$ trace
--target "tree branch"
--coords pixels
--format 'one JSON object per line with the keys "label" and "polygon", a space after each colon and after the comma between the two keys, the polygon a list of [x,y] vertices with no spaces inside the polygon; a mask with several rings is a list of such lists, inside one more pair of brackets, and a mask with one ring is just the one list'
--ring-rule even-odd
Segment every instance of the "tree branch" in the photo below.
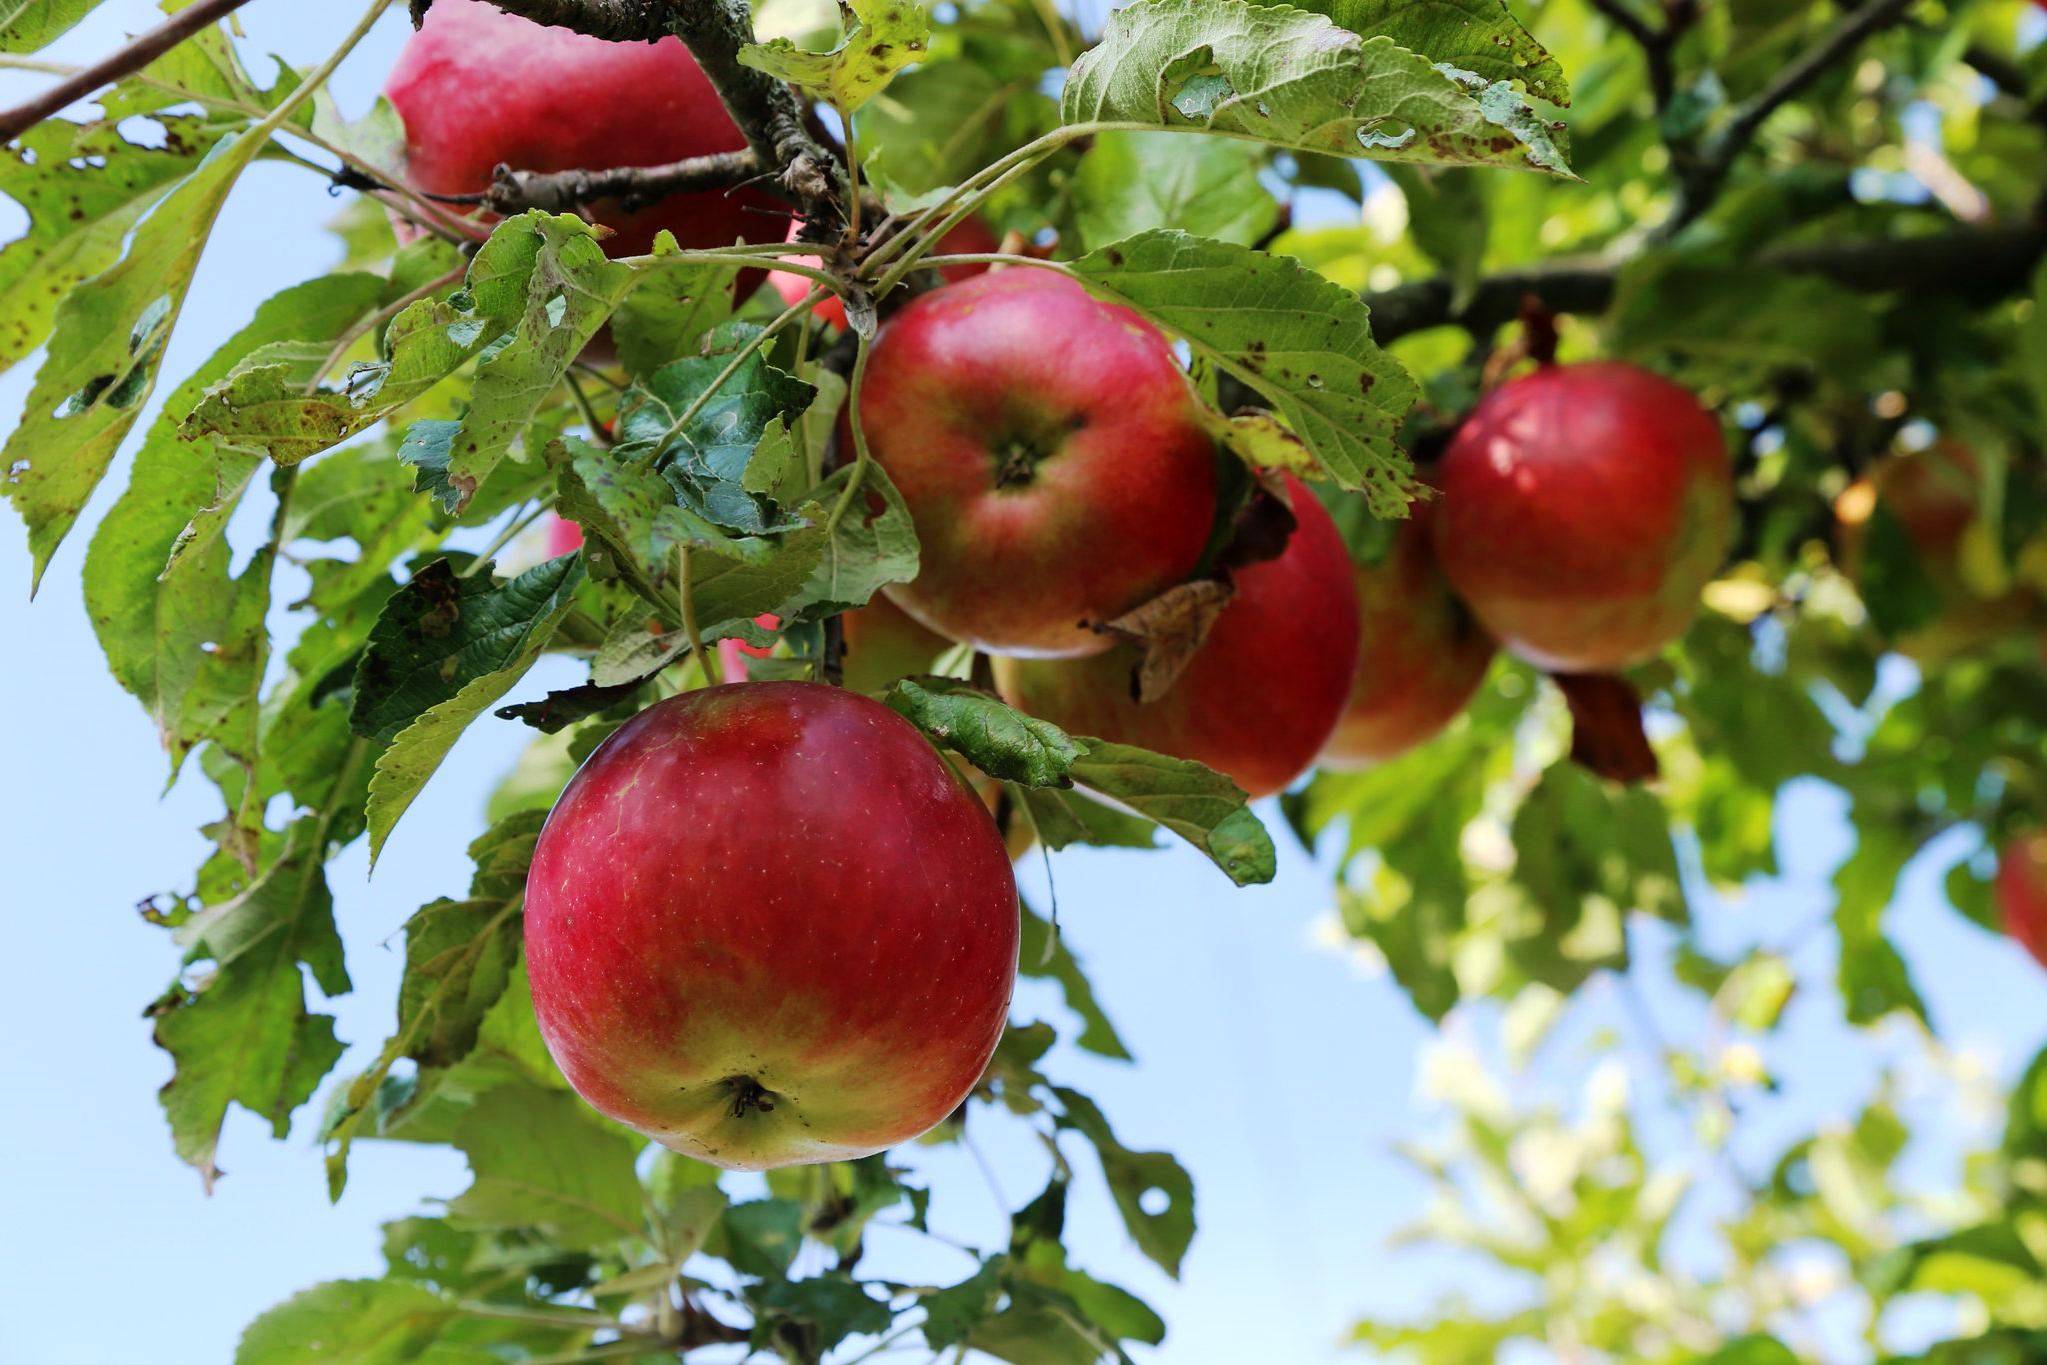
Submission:
{"label": "tree branch", "polygon": [[1776,111],[1803,92],[1829,68],[1852,53],[1867,38],[1901,20],[1914,0],[1870,0],[1847,15],[1821,40],[1782,69],[1770,84],[1740,106],[1712,137],[1704,153],[1694,162],[1680,169],[1680,192],[1677,210],[1661,231],[1667,237],[1696,219],[1714,200],[1734,163]]}
{"label": "tree branch", "polygon": [[[1822,276],[1852,291],[1875,293],[1895,291],[1990,301],[2026,287],[2035,267],[2047,254],[2047,226],[1966,229],[1935,236],[1779,247],[1756,256],[1750,264],[1761,270]],[[1525,299],[1532,296],[1554,312],[1600,314],[1612,303],[1622,265],[1609,261],[1564,260],[1482,279],[1462,307],[1455,306],[1456,284],[1445,277],[1421,281],[1365,295],[1372,312],[1372,335],[1381,344],[1433,326],[1454,324],[1485,334],[1517,317]]]}
{"label": "tree branch", "polygon": [[9,142],[76,102],[142,68],[189,37],[243,6],[249,0],[200,0],[157,27],[138,36],[106,58],[83,69],[21,105],[0,112],[0,142]]}
{"label": "tree branch", "polygon": [[1630,0],[1591,0],[1592,7],[1630,37],[1643,51],[1655,108],[1660,116],[1667,111],[1674,99],[1675,83],[1673,52],[1677,43],[1696,16],[1696,6],[1689,2],[1667,6],[1666,22],[1661,26],[1652,26],[1630,7]]}
{"label": "tree branch", "polygon": [[[668,34],[664,0],[490,0],[497,8],[541,24],[566,28],[586,35],[619,42],[654,41]],[[433,0],[409,0],[414,26],[421,24]]]}
{"label": "tree branch", "polygon": [[808,209],[832,200],[843,202],[837,164],[812,136],[806,126],[804,105],[784,82],[739,62],[739,50],[755,41],[748,0],[681,0],[670,8],[669,27],[688,45],[763,166],[773,167],[784,191]]}
{"label": "tree branch", "polygon": [[489,189],[479,195],[466,197],[500,215],[509,216],[531,209],[561,213],[600,199],[617,199],[631,212],[670,195],[733,188],[762,176],[761,165],[751,148],[687,159],[667,165],[537,173],[499,165]]}

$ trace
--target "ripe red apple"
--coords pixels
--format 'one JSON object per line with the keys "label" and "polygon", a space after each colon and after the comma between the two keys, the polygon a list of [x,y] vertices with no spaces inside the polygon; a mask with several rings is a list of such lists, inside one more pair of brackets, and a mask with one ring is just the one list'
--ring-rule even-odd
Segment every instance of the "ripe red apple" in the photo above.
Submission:
{"label": "ripe red apple", "polygon": [[1722,563],[1733,524],[1733,489],[1721,427],[1688,390],[1630,364],[1603,362],[1547,366],[1502,385],[1480,402],[1458,431],[1436,474],[1442,493],[1434,531],[1438,558],[1449,581],[1486,628],[1513,652],[1552,672],[1602,672],[1643,661],[1683,634],[1695,614],[1701,590]]}
{"label": "ripe red apple", "polygon": [[733,1170],[856,1158],[917,1137],[952,1113],[979,1078],[1004,1027],[1019,955],[1018,897],[1003,841],[986,811],[912,724],[877,702],[842,689],[801,682],[761,682],[699,690],[652,705],[606,741],[570,782],[541,833],[527,884],[526,957],[540,1029],[566,1078],[594,1108],[681,1153]]}
{"label": "ripe red apple", "polygon": [[1338,529],[1312,493],[1291,476],[1286,483],[1298,525],[1280,557],[1235,571],[1236,596],[1224,609],[1201,648],[1167,694],[1147,704],[1133,699],[1132,678],[1139,656],[1128,643],[1091,658],[1071,661],[995,659],[997,690],[1009,704],[1074,733],[1134,745],[1200,762],[1229,776],[1255,798],[1281,791],[1312,765],[1343,713],[1358,662],[1360,619],[1351,561]]}
{"label": "ripe red apple", "polygon": [[1995,898],[2008,933],[2047,968],[2047,835],[2037,833],[2010,842],[2000,851],[1995,886]]}
{"label": "ripe red apple", "polygon": [[2035,612],[2035,603],[2024,589],[2013,588],[1987,595],[1974,589],[1963,569],[1964,539],[1978,519],[1981,472],[1973,452],[1956,441],[1940,441],[1918,452],[1891,454],[1873,463],[1866,476],[1846,488],[1835,503],[1843,570],[1856,579],[1861,577],[1868,521],[1879,503],[1897,518],[1941,604],[1937,617],[1889,642],[1898,652],[1923,664],[1936,664],[2002,639],[2024,628]]}
{"label": "ripe red apple", "polygon": [[[509,14],[482,0],[435,0],[419,32],[409,39],[385,89],[406,127],[406,175],[414,188],[437,194],[470,194],[486,189],[498,164],[534,172],[657,165],[746,146],[746,141],[683,42],[672,37],[653,43],[612,43]],[[774,239],[783,231],[775,219],[750,210],[771,204],[761,191],[744,189],[676,195],[633,213],[612,202],[589,206],[594,219],[618,232],[605,246],[612,255],[644,254],[662,228],[672,230],[684,248],[715,248],[745,237]]]}
{"label": "ripe red apple", "polygon": [[[983,254],[1000,250],[1001,241],[981,219],[970,216],[938,240],[934,254]],[[806,297],[815,285],[809,278],[785,271],[773,271],[767,279],[786,305],[793,305]],[[835,295],[821,300],[812,310],[814,315],[834,330],[843,330],[847,324],[843,301]],[[955,283],[986,273],[990,268],[986,263],[942,266],[937,273],[948,283]],[[820,263],[818,257],[796,257],[797,263],[814,266]]]}
{"label": "ripe red apple", "polygon": [[1412,518],[1399,526],[1382,561],[1358,567],[1355,574],[1361,621],[1358,673],[1348,706],[1320,761],[1327,767],[1362,767],[1391,758],[1436,735],[1460,712],[1483,681],[1498,646],[1453,593],[1436,562],[1432,539],[1434,504],[1417,504]]}
{"label": "ripe red apple", "polygon": [[914,300],[881,330],[862,389],[862,422],[872,453],[900,489],[922,541],[922,572],[915,582],[887,590],[915,619],[940,633],[996,654],[1074,658],[1102,651],[1108,642],[1086,625],[1113,620],[1189,576],[1206,544],[1215,510],[1215,455],[1180,367],[1166,341],[1134,312],[1094,300],[1078,283],[1050,271],[1017,267],[943,287]]}

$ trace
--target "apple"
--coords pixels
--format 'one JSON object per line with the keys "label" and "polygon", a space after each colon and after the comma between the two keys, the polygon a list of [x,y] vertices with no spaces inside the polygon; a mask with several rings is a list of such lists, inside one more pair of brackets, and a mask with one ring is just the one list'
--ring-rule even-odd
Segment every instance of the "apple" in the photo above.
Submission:
{"label": "apple", "polygon": [[539,837],[526,890],[526,956],[540,1030],[569,1083],[595,1108],[673,1150],[725,1168],[753,1170],[866,1156],[921,1135],[952,1113],[979,1079],[1004,1028],[1018,963],[1019,907],[1009,858],[990,815],[913,725],[878,702],[843,689],[801,682],[756,682],[699,690],[652,705],[605,741],[567,786]]}
{"label": "apple", "polygon": [[1994,896],[2008,933],[2024,947],[2043,967],[2047,967],[2047,834],[2033,834],[2013,841],[2000,850]]}
{"label": "apple", "polygon": [[1495,643],[1451,590],[1436,561],[1432,537],[1434,505],[1422,502],[1398,529],[1380,563],[1358,566],[1355,572],[1361,623],[1358,675],[1347,707],[1321,759],[1324,766],[1339,768],[1363,767],[1395,757],[1437,734],[1459,713],[1480,686],[1498,649]]}
{"label": "apple", "polygon": [[[980,218],[968,217],[939,239],[933,254],[984,254],[998,251],[1002,242]],[[815,285],[809,278],[785,271],[773,271],[767,279],[786,305],[794,305],[807,296]],[[837,332],[847,325],[843,301],[835,295],[824,298],[811,310],[815,316]],[[942,266],[937,273],[947,282],[958,282],[986,273],[991,268],[986,263]],[[796,263],[817,267],[819,257],[793,257]]]}
{"label": "apple", "polygon": [[1313,764],[1344,713],[1358,663],[1360,615],[1351,559],[1336,526],[1315,496],[1290,475],[1285,486],[1298,524],[1279,557],[1234,571],[1236,593],[1187,667],[1166,695],[1146,704],[1134,699],[1132,681],[1140,656],[1130,643],[1082,660],[995,659],[997,689],[1009,704],[1076,734],[1135,745],[1202,763],[1231,777],[1254,798],[1282,791]]}
{"label": "apple", "polygon": [[1202,554],[1216,510],[1214,450],[1185,377],[1164,337],[1132,311],[1095,300],[1077,282],[1048,270],[1015,267],[944,286],[912,301],[879,332],[862,388],[862,425],[873,456],[901,491],[922,543],[922,570],[915,582],[886,590],[914,619],[941,634],[995,654],[1073,658],[1103,651],[1110,642],[1088,625],[1112,621],[1189,576]]}
{"label": "apple", "polygon": [[580,524],[550,513],[546,528],[546,541],[549,558],[555,558],[578,551],[584,544],[584,535]]}
{"label": "apple", "polygon": [[[498,164],[533,172],[657,165],[745,147],[746,141],[685,45],[671,36],[653,44],[609,42],[509,14],[482,0],[435,0],[418,32],[408,40],[385,88],[406,128],[406,175],[412,187],[433,194],[473,194],[488,188]],[[676,195],[634,212],[612,202],[587,206],[593,219],[617,232],[605,245],[613,256],[648,252],[659,230],[669,229],[684,248],[709,248],[782,232],[763,191],[747,188]]]}
{"label": "apple", "polygon": [[1866,476],[1846,488],[1835,502],[1843,571],[1860,580],[1865,554],[1868,521],[1880,503],[1900,525],[1939,601],[1937,617],[1889,642],[1898,652],[1922,664],[1936,664],[1997,641],[2024,628],[2036,610],[2033,600],[2022,588],[1986,593],[1977,591],[1964,572],[1965,539],[1978,521],[1981,473],[1973,452],[1958,442],[1943,440],[1915,453],[1892,453],[1873,463]]}
{"label": "apple", "polygon": [[1683,634],[1696,612],[1701,590],[1722,564],[1735,517],[1730,469],[1720,425],[1688,390],[1638,367],[1618,362],[1548,365],[1498,387],[1480,402],[1458,430],[1435,473],[1442,495],[1434,523],[1435,550],[1447,578],[1487,630],[1514,653],[1552,672],[1603,673],[1643,661]]}

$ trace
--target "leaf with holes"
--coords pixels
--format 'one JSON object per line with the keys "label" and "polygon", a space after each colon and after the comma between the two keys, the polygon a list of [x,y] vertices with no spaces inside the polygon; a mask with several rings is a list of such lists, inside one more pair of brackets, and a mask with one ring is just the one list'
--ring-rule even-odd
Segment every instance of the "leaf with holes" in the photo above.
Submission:
{"label": "leaf with holes", "polygon": [[1135,309],[1186,340],[1196,354],[1261,393],[1307,447],[1316,465],[1343,488],[1365,491],[1376,515],[1399,516],[1416,493],[1411,463],[1394,437],[1418,392],[1404,366],[1372,341],[1369,309],[1358,297],[1290,259],[1172,231],[1151,231],[1084,255],[1068,267],[1095,295]]}
{"label": "leaf with holes", "polygon": [[746,45],[739,52],[740,62],[793,84],[846,114],[854,112],[888,85],[898,70],[922,57],[931,37],[930,14],[915,0],[845,0],[841,7],[848,21],[840,44],[828,52],[805,51],[785,37]]}
{"label": "leaf with holes", "polygon": [[1560,128],[1544,120],[1511,85],[1446,63],[1436,64],[1385,36],[1361,37],[1323,16],[1284,6],[1260,7],[1233,0],[1140,0],[1112,15],[1097,46],[1074,62],[1061,97],[1061,116],[1065,123],[1134,122],[1186,132],[1215,132],[1300,151],[1432,164],[1497,165],[1571,176]]}

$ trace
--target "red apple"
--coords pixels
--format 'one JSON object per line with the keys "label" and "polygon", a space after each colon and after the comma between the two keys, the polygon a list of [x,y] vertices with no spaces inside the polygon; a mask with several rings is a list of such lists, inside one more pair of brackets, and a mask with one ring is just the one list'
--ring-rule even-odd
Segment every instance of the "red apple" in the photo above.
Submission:
{"label": "red apple", "polygon": [[915,728],[879,702],[821,684],[765,681],[690,692],[649,707],[604,743],[569,784],[541,832],[527,884],[526,955],[540,1028],[565,1077],[594,1108],[679,1152],[733,1170],[863,1157],[920,1135],[952,1113],[979,1078],[1004,1027],[1019,955],[1018,897],[1002,839],[984,808]]}
{"label": "red apple", "polygon": [[1688,390],[1630,364],[1604,362],[1546,366],[1494,389],[1471,413],[1453,440],[1436,474],[1443,495],[1434,526],[1437,555],[1448,579],[1485,627],[1513,652],[1552,672],[1612,671],[1649,658],[1686,631],[1701,593],[1727,552],[1733,520],[1733,488],[1721,427]]}
{"label": "red apple", "polygon": [[550,513],[547,524],[546,537],[549,557],[553,558],[572,553],[582,548],[584,541],[584,534],[579,524]]}
{"label": "red apple", "polygon": [[915,619],[940,633],[994,653],[1042,657],[1077,657],[1102,651],[1108,642],[1087,625],[1113,620],[1189,576],[1205,547],[1215,512],[1214,451],[1173,351],[1153,328],[1130,310],[1096,301],[1076,282],[1050,271],[1018,267],[942,287],[913,301],[882,329],[862,389],[862,423],[873,454],[900,488],[922,542],[922,572],[915,582],[887,590]]}
{"label": "red apple", "polygon": [[[508,14],[483,0],[435,0],[419,32],[407,42],[385,90],[406,127],[406,175],[414,188],[437,194],[471,194],[487,188],[499,163],[534,172],[657,165],[745,147],[746,141],[683,42],[671,37],[654,44],[609,42]],[[618,232],[605,246],[614,256],[645,253],[661,228],[671,230],[684,248],[709,248],[783,231],[775,219],[754,211],[771,203],[760,190],[744,189],[676,195],[633,213],[612,202],[590,206],[591,217]]]}
{"label": "red apple", "polygon": [[1981,475],[1974,453],[1956,441],[1940,441],[1916,453],[1893,453],[1873,463],[1866,477],[1851,484],[1835,501],[1842,566],[1851,577],[1861,578],[1867,523],[1879,502],[1898,520],[1941,604],[1937,617],[1889,642],[1898,652],[1923,664],[1935,664],[1993,643],[2025,628],[2037,608],[2027,591],[2015,588],[1987,596],[1974,590],[1963,570],[1964,538],[1979,518]]}
{"label": "red apple", "polygon": [[1356,569],[1361,625],[1358,674],[1347,709],[1320,761],[1327,767],[1362,767],[1391,758],[1436,735],[1461,711],[1482,682],[1498,647],[1453,593],[1435,560],[1432,538],[1433,504],[1417,504],[1413,518],[1399,527],[1381,562]]}
{"label": "red apple", "polygon": [[2035,833],[2009,843],[2001,850],[1995,885],[1995,898],[2008,933],[2047,968],[2047,835]]}
{"label": "red apple", "polygon": [[999,692],[1011,705],[1079,734],[1138,746],[1203,763],[1231,777],[1254,798],[1281,791],[1312,765],[1343,713],[1358,661],[1360,617],[1351,561],[1339,531],[1314,495],[1290,476],[1286,484],[1298,525],[1280,557],[1235,571],[1236,596],[1221,613],[1201,649],[1165,696],[1146,704],[1133,699],[1132,677],[1139,657],[1131,644],[1077,662],[997,658],[993,666]]}
{"label": "red apple", "polygon": [[[984,254],[999,251],[1000,239],[978,218],[968,217],[939,240],[934,254]],[[809,278],[785,271],[773,271],[767,279],[786,305],[793,305],[807,296],[815,285]],[[847,324],[843,301],[835,295],[821,300],[812,310],[814,315],[834,330],[843,330]],[[938,273],[947,283],[956,283],[987,272],[991,268],[986,263],[943,266]],[[818,257],[795,257],[796,262],[812,266],[820,264]]]}

